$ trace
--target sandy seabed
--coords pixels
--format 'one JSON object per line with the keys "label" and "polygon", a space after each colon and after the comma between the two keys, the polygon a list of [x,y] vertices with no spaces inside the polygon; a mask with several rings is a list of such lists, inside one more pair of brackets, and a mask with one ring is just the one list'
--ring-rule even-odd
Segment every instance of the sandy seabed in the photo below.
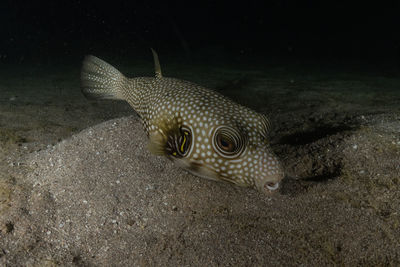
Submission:
{"label": "sandy seabed", "polygon": [[[0,140],[0,266],[92,266],[177,265],[181,266],[230,265],[234,266],[255,265],[355,265],[400,264],[400,78],[391,74],[369,74],[334,72],[321,72],[306,76],[296,69],[271,67],[204,67],[183,70],[172,65],[169,76],[190,80],[217,90],[269,115],[274,126],[271,135],[271,145],[284,163],[287,175],[279,192],[271,196],[262,195],[254,190],[197,178],[178,168],[164,158],[151,155],[146,149],[147,140],[138,118],[125,103],[106,101],[88,102],[79,93],[78,70],[52,71],[43,68],[32,71],[12,69],[1,77]],[[143,72],[139,65],[135,69],[126,69],[127,73]]]}

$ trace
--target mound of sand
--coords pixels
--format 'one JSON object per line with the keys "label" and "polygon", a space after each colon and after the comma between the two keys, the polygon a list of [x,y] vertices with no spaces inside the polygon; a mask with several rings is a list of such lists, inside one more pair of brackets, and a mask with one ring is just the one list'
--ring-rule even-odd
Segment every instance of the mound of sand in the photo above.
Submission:
{"label": "mound of sand", "polygon": [[[12,265],[42,265],[117,266],[150,265],[249,265],[328,264],[337,263],[346,264],[388,262],[399,261],[399,213],[394,213],[392,205],[381,206],[388,198],[376,203],[375,198],[399,196],[393,193],[382,195],[383,190],[394,190],[380,187],[366,191],[361,170],[368,171],[369,156],[377,151],[368,152],[374,139],[366,139],[366,134],[343,135],[331,149],[341,154],[342,166],[352,171],[343,171],[339,178],[320,181],[300,181],[290,178],[279,192],[272,196],[264,196],[253,190],[197,178],[176,167],[166,159],[150,155],[146,149],[147,139],[136,116],[109,121],[83,131],[51,148],[30,155],[26,161],[28,172],[18,184],[12,195],[13,200],[8,210],[0,214],[1,232],[0,263]],[[363,166],[352,165],[352,153],[364,147],[364,152],[354,159]],[[389,169],[397,164],[392,159]],[[377,204],[373,208],[364,203]],[[359,178],[345,179],[350,176]]]}

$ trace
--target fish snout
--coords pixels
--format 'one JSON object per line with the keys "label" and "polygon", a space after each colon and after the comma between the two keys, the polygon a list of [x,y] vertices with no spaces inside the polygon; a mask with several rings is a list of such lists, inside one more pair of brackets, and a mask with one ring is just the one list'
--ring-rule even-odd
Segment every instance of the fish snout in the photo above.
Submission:
{"label": "fish snout", "polygon": [[256,179],[255,184],[256,188],[263,193],[270,194],[277,190],[279,187],[281,180],[285,177],[284,172],[280,165],[278,165],[272,170],[272,172],[270,168],[268,172],[264,172],[259,179]]}

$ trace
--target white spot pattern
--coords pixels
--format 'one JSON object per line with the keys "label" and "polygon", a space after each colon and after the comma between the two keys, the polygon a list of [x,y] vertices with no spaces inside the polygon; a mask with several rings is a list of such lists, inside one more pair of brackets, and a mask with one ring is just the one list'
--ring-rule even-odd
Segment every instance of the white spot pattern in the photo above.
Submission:
{"label": "white spot pattern", "polygon": [[[207,169],[214,170],[216,178],[221,176],[237,184],[255,186],[257,180],[270,180],[270,182],[278,182],[282,177],[282,171],[278,161],[265,142],[263,134],[268,130],[264,127],[269,123],[260,121],[266,119],[247,107],[242,106],[219,94],[208,89],[192,83],[172,78],[131,78],[130,89],[125,91],[125,97],[146,123],[145,128],[148,133],[158,130],[158,125],[153,125],[166,115],[182,118],[182,124],[194,129],[193,145],[194,149],[186,157],[178,160],[190,161],[202,159]],[[245,150],[233,164],[230,159],[224,158],[216,152],[211,144],[213,129],[221,126],[231,127],[239,131],[247,141]],[[225,166],[229,168],[228,172]]]}

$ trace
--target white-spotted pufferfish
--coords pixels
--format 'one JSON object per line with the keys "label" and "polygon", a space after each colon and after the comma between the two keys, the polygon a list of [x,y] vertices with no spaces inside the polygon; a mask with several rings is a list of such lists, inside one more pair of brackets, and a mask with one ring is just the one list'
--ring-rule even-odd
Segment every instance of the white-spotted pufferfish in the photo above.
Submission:
{"label": "white-spotted pufferfish", "polygon": [[116,69],[102,60],[94,56],[87,56],[84,60],[81,74],[82,90],[85,95],[89,97],[124,100],[129,103],[141,118],[149,138],[149,150],[156,155],[165,155],[179,166],[198,176],[209,179],[230,182],[240,186],[252,186],[263,192],[269,192],[277,189],[281,180],[284,176],[281,164],[270,148],[267,137],[269,122],[265,116],[238,104],[218,93],[193,83],[186,81],[162,76],[157,54],[152,49],[155,65],[155,78],[147,77],[127,78]]}

